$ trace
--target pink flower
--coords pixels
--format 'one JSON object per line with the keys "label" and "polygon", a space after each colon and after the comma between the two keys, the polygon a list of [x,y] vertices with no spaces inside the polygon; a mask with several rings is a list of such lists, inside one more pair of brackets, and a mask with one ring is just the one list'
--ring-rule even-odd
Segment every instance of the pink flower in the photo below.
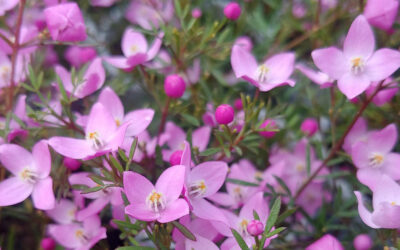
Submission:
{"label": "pink flower", "polygon": [[73,84],[70,73],[64,68],[61,66],[55,66],[55,72],[60,78],[65,88],[66,92],[78,98],[83,98],[91,94],[101,88],[104,83],[105,79],[105,71],[102,65],[102,60],[99,58],[95,58],[89,66],[85,72],[83,76],[83,82],[75,84],[76,86]]}
{"label": "pink flower", "polygon": [[344,250],[344,248],[340,242],[333,236],[329,234],[325,234],[325,235],[307,247],[306,250],[318,250],[322,249],[327,250]]}
{"label": "pink flower", "polygon": [[368,0],[363,13],[366,18],[371,25],[389,32],[391,28],[396,19],[399,5],[399,2],[396,0]]}
{"label": "pink flower", "polygon": [[53,183],[52,179],[49,175],[51,170],[51,156],[47,144],[42,140],[35,144],[31,153],[25,149],[17,145],[11,144],[4,144],[0,146],[0,160],[3,166],[13,174],[10,178],[0,182],[0,206],[10,206],[24,201],[28,196],[32,195],[34,206],[38,209],[46,210],[54,208],[55,200],[53,190]]}
{"label": "pink flower", "polygon": [[73,223],[76,219],[76,213],[78,209],[78,206],[73,202],[69,200],[65,199],[60,199],[57,203],[56,201],[54,208],[46,211],[46,214],[55,221],[59,224],[69,224]]}
{"label": "pink flower", "polygon": [[118,68],[122,69],[129,70],[133,69],[136,65],[142,64],[151,60],[155,57],[159,50],[161,46],[162,42],[163,33],[159,34],[155,39],[152,46],[148,49],[148,44],[145,37],[140,33],[135,31],[131,28],[127,28],[124,33],[122,39],[122,45],[121,45],[124,56],[117,56],[107,57],[105,60],[112,65]]}
{"label": "pink flower", "polygon": [[379,175],[385,174],[396,180],[400,180],[400,154],[391,152],[397,141],[397,132],[395,124],[391,124],[379,131],[372,133],[365,142],[361,141],[355,144],[352,148],[351,156],[356,167],[359,168],[357,172],[357,177],[361,183],[373,188]]}
{"label": "pink flower", "polygon": [[353,245],[356,250],[369,250],[371,249],[373,245],[373,241],[372,240],[368,234],[360,234],[356,236],[353,241]]}
{"label": "pink flower", "polygon": [[150,109],[140,109],[132,111],[124,115],[124,108],[122,102],[116,94],[110,87],[105,87],[102,91],[99,96],[98,101],[100,103],[107,109],[114,119],[115,123],[118,127],[126,123],[131,123],[126,130],[125,136],[137,136],[147,128],[151,122],[153,118],[154,114],[154,110]]}
{"label": "pink flower", "polygon": [[[398,87],[394,85],[393,87],[393,85],[385,89],[381,90],[380,90],[372,100],[372,101],[375,105],[379,107],[384,105],[386,103],[390,102],[392,99],[397,93],[399,89]],[[378,82],[373,82],[370,87],[366,90],[366,93],[368,97],[372,95],[375,91],[379,84]],[[393,82],[393,79],[389,77],[385,80],[383,84],[386,85]]]}
{"label": "pink flower", "polygon": [[368,137],[370,133],[367,130],[367,124],[364,118],[360,117],[356,122],[346,137],[343,145],[343,149],[349,154],[351,154],[352,150],[352,148],[357,142],[362,141],[367,141]]}
{"label": "pink flower", "polygon": [[356,97],[367,89],[373,81],[381,81],[388,77],[398,69],[400,65],[400,52],[386,48],[378,50],[374,52],[375,44],[374,35],[370,26],[364,16],[360,15],[353,22],[351,26],[344,42],[343,51],[341,51],[335,47],[324,48],[312,51],[312,57],[317,67],[322,71],[327,74],[333,79],[338,80],[338,86],[340,91],[349,99]]}
{"label": "pink flower", "polygon": [[180,218],[185,215],[189,214],[189,208],[187,202],[183,199],[179,198],[183,188],[185,172],[185,167],[181,165],[177,165],[167,169],[162,173],[154,186],[151,182],[141,175],[134,172],[125,172],[123,177],[124,189],[126,195],[130,203],[125,209],[125,213],[134,218],[145,221],[154,221],[156,220],[161,223],[165,223],[173,221]]}
{"label": "pink flower", "polygon": [[370,227],[375,228],[389,228],[396,229],[400,227],[400,185],[398,184],[389,177],[385,175],[381,175],[383,176],[378,177],[377,183],[372,191],[373,191],[372,202],[373,212],[368,211],[364,205],[362,199],[362,194],[358,191],[354,192],[357,198],[358,202],[358,208],[359,214],[363,222]]}
{"label": "pink flower", "polygon": [[[0,52],[0,89],[9,86],[11,82],[11,70],[12,66],[11,61],[6,54],[4,54],[1,50]],[[16,59],[15,73],[14,78],[14,82],[17,84],[21,81],[25,80],[26,76],[27,68],[28,63],[30,62],[29,55],[26,55],[19,53]]]}
{"label": "pink flower", "polygon": [[19,0],[6,0],[8,1],[1,2],[0,5],[0,16],[2,16],[6,13],[4,12],[11,10],[18,4]]}
{"label": "pink flower", "polygon": [[145,0],[133,0],[127,9],[125,16],[131,23],[136,24],[147,30],[152,30],[154,26],[154,28],[159,28],[160,23],[167,22],[173,18],[174,12],[174,6],[172,0],[164,0],[154,1],[150,2]]}
{"label": "pink flower", "polygon": [[241,8],[239,4],[235,2],[231,2],[227,4],[224,9],[224,14],[228,19],[233,20],[237,20],[240,16],[241,12]]}
{"label": "pink flower", "polygon": [[314,118],[308,118],[304,120],[301,125],[301,131],[308,136],[312,136],[313,135],[317,132],[319,128],[318,123]]}
{"label": "pink flower", "polygon": [[241,78],[249,82],[257,87],[262,91],[265,92],[279,86],[289,84],[290,86],[294,86],[295,82],[289,78],[294,69],[294,65],[295,57],[294,53],[289,52],[277,54],[271,57],[261,64],[257,66],[257,61],[251,53],[240,45],[236,44],[232,47],[231,60],[231,64],[234,72],[237,78]]}
{"label": "pink flower", "polygon": [[47,26],[51,35],[52,39],[56,41],[71,42],[75,42],[82,41],[86,40],[86,29],[81,11],[76,3],[63,3],[65,4],[60,4],[49,7],[44,10],[44,14],[46,19]]}
{"label": "pink flower", "polygon": [[297,64],[296,66],[296,70],[297,69],[308,78],[315,83],[320,86],[321,90],[323,88],[331,87],[334,80],[330,78],[327,74],[324,73],[319,71],[315,71],[308,67],[302,64]]}
{"label": "pink flower", "polygon": [[82,65],[94,59],[97,55],[97,53],[95,49],[91,47],[87,47],[71,46],[66,50],[65,55],[66,60],[73,66],[78,68]]}
{"label": "pink flower", "polygon": [[95,103],[90,112],[86,128],[85,129],[85,139],[77,139],[73,138],[56,136],[49,139],[48,142],[51,147],[57,152],[62,155],[74,159],[89,159],[95,157],[117,150],[120,145],[122,144],[125,137],[125,132],[130,123],[125,123],[118,127],[112,115],[101,103]]}
{"label": "pink flower", "polygon": [[60,224],[62,225],[52,224],[48,226],[48,232],[58,243],[64,247],[69,249],[84,250],[88,250],[92,248],[98,241],[107,237],[106,232],[106,228],[102,227],[101,226],[100,218],[96,215],[85,219],[82,223]]}

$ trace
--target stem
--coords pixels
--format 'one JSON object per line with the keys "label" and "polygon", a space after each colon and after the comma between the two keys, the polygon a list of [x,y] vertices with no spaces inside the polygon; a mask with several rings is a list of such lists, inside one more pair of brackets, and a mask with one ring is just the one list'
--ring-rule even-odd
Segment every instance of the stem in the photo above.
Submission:
{"label": "stem", "polygon": [[156,145],[158,145],[160,138],[161,134],[163,131],[165,126],[166,120],[166,119],[168,112],[169,106],[171,99],[172,98],[168,97],[167,98],[164,108],[162,112],[162,116],[160,125],[157,136]]}
{"label": "stem", "polygon": [[346,137],[358,119],[363,113],[369,104],[379,91],[383,89],[384,88],[383,84],[384,80],[379,83],[379,84],[372,95],[366,100],[360,108],[350,124],[347,128],[345,132],[340,139],[334,146],[327,157],[325,159],[313,174],[306,179],[306,180],[298,190],[294,196],[294,200],[296,200],[301,194],[304,190],[312,181],[318,174],[326,165],[336,154],[337,152],[341,147]]}
{"label": "stem", "polygon": [[330,92],[331,106],[329,110],[329,113],[331,125],[332,143],[333,148],[335,144],[335,117],[334,113],[335,105],[335,90],[333,86],[330,88]]}
{"label": "stem", "polygon": [[13,44],[12,46],[11,65],[11,69],[10,82],[11,82],[7,97],[6,106],[6,112],[12,109],[13,105],[14,89],[15,84],[14,79],[14,77],[16,69],[16,61],[19,48],[19,39],[22,22],[24,9],[26,1],[27,0],[20,0],[18,13],[17,22],[14,35],[15,39]]}

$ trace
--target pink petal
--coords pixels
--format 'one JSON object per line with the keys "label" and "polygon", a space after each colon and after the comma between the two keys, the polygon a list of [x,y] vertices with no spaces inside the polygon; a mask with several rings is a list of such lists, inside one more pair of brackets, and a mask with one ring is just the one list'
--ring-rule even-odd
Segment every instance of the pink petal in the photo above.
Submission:
{"label": "pink petal", "polygon": [[207,220],[217,221],[227,224],[225,225],[230,225],[226,218],[223,212],[217,207],[213,205],[204,199],[192,199],[191,202],[191,206],[192,204],[193,208],[192,212],[198,217]]}
{"label": "pink petal", "polygon": [[56,65],[54,68],[55,72],[59,77],[63,85],[65,90],[69,93],[72,93],[74,86],[72,85],[71,76],[69,72],[63,67],[59,65]]}
{"label": "pink petal", "polygon": [[192,143],[193,147],[197,147],[199,150],[199,152],[201,152],[205,150],[209,142],[210,137],[211,133],[211,127],[207,126],[203,126],[193,131],[192,138]]}
{"label": "pink petal", "polygon": [[105,107],[109,110],[114,119],[118,119],[121,123],[124,116],[124,108],[122,103],[118,96],[111,88],[107,86],[101,92],[99,96],[98,101],[99,102]]}
{"label": "pink petal", "polygon": [[170,134],[171,136],[167,143],[171,150],[184,149],[182,148],[181,147],[183,142],[186,138],[186,135],[184,131],[179,127],[172,122],[167,122],[165,128],[165,133]]}
{"label": "pink petal", "polygon": [[137,53],[146,53],[148,49],[148,47],[146,39],[141,33],[137,32],[136,32],[131,28],[127,28],[129,29],[126,29],[123,35],[121,47],[124,55],[127,57],[129,57],[136,54]]}
{"label": "pink petal", "polygon": [[361,141],[359,142],[358,142],[352,147],[351,156],[354,163],[356,167],[361,168],[365,168],[369,167],[370,163],[369,157],[372,152],[370,152],[368,145],[366,142]]}
{"label": "pink petal", "polygon": [[75,213],[77,209],[77,207],[72,201],[64,199],[61,199],[59,202],[55,203],[55,207],[53,209],[49,210],[46,211],[46,214],[58,223],[61,224],[68,224],[72,223],[75,218]]}
{"label": "pink petal", "polygon": [[392,205],[391,203],[387,202],[384,202],[380,203],[379,208],[374,211],[372,215],[372,221],[375,225],[379,225],[380,228],[396,229],[400,227],[400,206],[398,205]]}
{"label": "pink petal", "polygon": [[77,248],[81,246],[81,242],[79,238],[77,237],[76,236],[76,231],[82,228],[79,225],[74,223],[75,224],[59,225],[49,225],[48,233],[61,245],[68,248]]}
{"label": "pink petal", "polygon": [[161,174],[157,181],[155,185],[157,191],[158,191],[165,195],[166,203],[172,202],[176,200],[182,192],[184,182],[185,172],[185,166],[181,165],[177,165],[168,168]]}
{"label": "pink petal", "polygon": [[304,249],[309,250],[318,250],[322,249],[327,250],[344,250],[344,248],[342,245],[336,238],[329,234],[327,234],[322,237]]}
{"label": "pink petal", "polygon": [[33,185],[23,181],[18,177],[11,177],[7,179],[0,182],[0,206],[8,206],[16,204],[21,202],[25,200],[31,194],[33,189]]}
{"label": "pink petal", "polygon": [[33,165],[34,161],[32,156],[31,153],[22,147],[14,144],[4,144],[0,146],[0,160],[3,166],[9,171],[15,175],[16,175],[26,167],[30,167]]}
{"label": "pink petal", "polygon": [[104,58],[104,60],[115,67],[122,69],[129,70],[131,69],[131,67],[128,63],[128,61],[126,57],[120,56],[111,56],[113,57],[108,57]]}
{"label": "pink petal", "polygon": [[362,168],[357,171],[357,179],[363,184],[367,186],[372,190],[374,190],[376,186],[377,186],[379,182],[378,180],[383,173],[384,172],[379,169],[378,169],[370,167],[365,167],[367,168]]}
{"label": "pink petal", "polygon": [[295,55],[294,53],[287,52],[285,53],[280,53],[273,56],[266,60],[265,65],[269,68],[267,81],[272,84],[277,83],[285,83],[292,73],[294,69]]}
{"label": "pink petal", "polygon": [[317,72],[301,64],[297,64],[296,67],[296,68],[308,78],[315,83],[323,87],[328,84],[330,84],[333,82],[327,74],[321,72]]}
{"label": "pink petal", "polygon": [[195,237],[196,237],[196,241],[188,240],[190,239],[185,238],[185,245],[186,249],[207,250],[218,250],[219,248],[212,241],[201,236],[196,234]]}
{"label": "pink petal", "polygon": [[396,153],[390,153],[386,155],[383,169],[381,170],[384,172],[394,180],[400,180],[400,154]]}
{"label": "pink petal", "polygon": [[152,109],[141,109],[130,112],[125,116],[124,121],[125,122],[131,121],[131,122],[126,132],[126,136],[136,136],[138,135],[146,129],[150,124],[151,123],[154,116],[154,110]]}
{"label": "pink petal", "polygon": [[340,78],[349,71],[347,65],[347,61],[342,51],[334,47],[327,48],[319,49],[313,51],[311,55],[314,62],[317,67],[323,72],[327,74],[334,79],[338,79]]}
{"label": "pink petal", "polygon": [[365,120],[361,117],[356,122],[346,137],[343,145],[343,149],[349,154],[351,154],[352,148],[352,147],[355,143],[363,138],[367,133],[367,125]]}
{"label": "pink petal", "polygon": [[142,203],[140,204],[132,204],[128,205],[125,209],[125,213],[130,216],[136,219],[144,221],[153,221],[160,217],[160,216],[148,208],[146,204]]}
{"label": "pink petal", "polygon": [[205,182],[206,191],[201,197],[206,197],[214,194],[220,189],[224,182],[228,171],[228,167],[226,163],[222,161],[211,161],[205,162],[200,164],[192,169],[189,175],[188,184],[193,183],[200,180]]}
{"label": "pink petal", "polygon": [[35,165],[38,172],[40,178],[44,178],[48,176],[49,176],[51,169],[51,158],[50,151],[49,151],[47,143],[43,140],[42,140],[37,143],[34,146],[32,150],[32,154],[34,159]]}
{"label": "pink petal", "polygon": [[393,74],[400,66],[400,52],[396,50],[384,48],[376,51],[367,62],[365,67],[365,71],[371,81],[380,81],[385,79]]}
{"label": "pink petal", "polygon": [[362,200],[362,196],[360,192],[358,191],[353,192],[355,193],[358,203],[358,208],[359,214],[363,222],[367,225],[373,228],[379,228],[372,220],[372,213],[367,210],[364,205]]}
{"label": "pink petal", "polygon": [[371,151],[373,151],[383,153],[387,153],[391,151],[394,147],[397,141],[397,130],[395,124],[390,124],[386,126],[386,127],[379,131],[372,133],[371,135],[368,139],[368,144]]}
{"label": "pink petal", "polygon": [[55,198],[53,190],[53,182],[51,177],[48,177],[44,179],[39,181],[35,184],[32,194],[32,197],[35,208],[45,210],[49,210],[54,208],[55,204]]}
{"label": "pink petal", "polygon": [[106,229],[107,228],[101,227],[97,234],[93,237],[90,240],[85,247],[85,250],[88,249],[92,249],[93,246],[97,244],[96,243],[102,239],[106,239],[107,238]]}
{"label": "pink petal", "polygon": [[375,41],[373,32],[365,17],[360,14],[353,22],[349,30],[343,45],[343,50],[345,55],[350,59],[354,57],[362,57],[365,61],[371,56],[375,48]]}
{"label": "pink petal", "polygon": [[189,143],[186,141],[184,141],[185,146],[183,151],[180,164],[185,166],[186,169],[185,174],[185,178],[186,180],[189,173],[190,173],[191,163],[191,149]]}
{"label": "pink petal", "polygon": [[131,56],[127,58],[127,62],[130,67],[130,68],[134,68],[136,66],[140,64],[143,64],[147,59],[147,55],[144,53],[138,53],[136,54]]}
{"label": "pink petal", "polygon": [[79,139],[64,137],[53,137],[48,140],[48,144],[58,153],[64,156],[75,159],[83,159],[91,155],[94,155],[96,152],[93,148],[91,144],[87,141],[83,139]]}
{"label": "pink petal", "polygon": [[226,193],[218,192],[212,195],[207,197],[210,200],[220,205],[228,207],[234,206],[236,202],[235,202],[234,198],[230,195]]}
{"label": "pink petal", "polygon": [[162,39],[164,35],[164,33],[160,33],[162,34],[158,34],[150,48],[147,53],[147,59],[146,61],[152,60],[157,54],[159,51],[162,44]]}
{"label": "pink petal", "polygon": [[232,68],[234,73],[237,78],[240,78],[247,75],[248,76],[252,76],[255,72],[256,71],[258,66],[256,61],[253,55],[239,45],[234,45],[232,49],[231,56],[231,62]]}
{"label": "pink petal", "polygon": [[371,82],[367,75],[363,74],[357,75],[352,74],[354,73],[349,72],[338,79],[338,86],[341,92],[350,100],[359,95],[363,92],[370,86]]}
{"label": "pink petal", "polygon": [[75,96],[79,98],[83,98],[91,94],[97,90],[101,88],[101,87],[104,83],[105,79],[105,71],[102,65],[102,62],[100,58],[96,58],[89,66],[84,75],[83,80],[84,82],[79,85],[78,86],[76,92],[75,91]]}
{"label": "pink petal", "polygon": [[107,144],[103,149],[105,151],[114,151],[118,150],[118,147],[121,147],[125,138],[126,131],[130,124],[129,122],[127,123],[125,123],[121,126],[113,133],[111,135],[108,139]]}
{"label": "pink petal", "polygon": [[110,202],[109,197],[101,197],[92,202],[85,208],[77,212],[76,217],[76,218],[78,221],[82,221],[91,216],[100,213],[100,211]]}
{"label": "pink petal", "polygon": [[160,217],[156,219],[161,223],[167,223],[178,219],[184,216],[189,214],[189,207],[187,203],[184,199],[177,199],[177,200],[170,202],[165,209],[160,213]]}
{"label": "pink petal", "polygon": [[239,217],[242,218],[246,218],[250,220],[254,219],[253,212],[255,209],[260,217],[260,220],[264,223],[267,219],[269,212],[268,205],[264,199],[263,194],[262,192],[259,192],[255,194],[254,193],[253,197],[248,200],[243,207],[240,212]]}
{"label": "pink petal", "polygon": [[100,139],[107,141],[107,140],[110,136],[112,134],[117,130],[117,126],[114,119],[106,107],[101,104],[102,103],[96,102],[93,106],[90,112],[87,125],[85,129],[85,133],[87,136],[90,132],[91,133],[97,132]]}
{"label": "pink petal", "polygon": [[127,171],[129,172],[124,172],[123,179],[124,191],[129,201],[134,204],[145,204],[146,199],[149,194],[154,190],[154,187],[152,183],[143,176],[134,172]]}

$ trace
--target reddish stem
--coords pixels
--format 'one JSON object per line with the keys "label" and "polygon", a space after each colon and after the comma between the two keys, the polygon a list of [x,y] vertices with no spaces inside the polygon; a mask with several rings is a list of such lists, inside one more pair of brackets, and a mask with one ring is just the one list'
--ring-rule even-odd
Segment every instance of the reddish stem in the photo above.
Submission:
{"label": "reddish stem", "polygon": [[162,112],[162,116],[160,125],[157,136],[156,145],[158,145],[160,138],[161,134],[164,130],[165,125],[166,121],[166,118],[168,114],[168,111],[171,99],[169,98],[171,97],[167,97],[167,99],[164,108]]}

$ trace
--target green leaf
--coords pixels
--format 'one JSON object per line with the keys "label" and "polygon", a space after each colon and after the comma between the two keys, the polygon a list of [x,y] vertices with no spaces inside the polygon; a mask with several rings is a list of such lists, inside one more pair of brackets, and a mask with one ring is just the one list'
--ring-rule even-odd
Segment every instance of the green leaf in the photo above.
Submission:
{"label": "green leaf", "polygon": [[143,229],[138,225],[133,224],[129,222],[120,220],[113,219],[112,221],[118,226],[121,227],[135,230],[140,231]]}
{"label": "green leaf", "polygon": [[193,116],[188,114],[182,113],[181,115],[185,121],[186,121],[192,125],[197,126],[195,127],[200,126],[200,124],[198,120]]}
{"label": "green leaf", "polygon": [[156,147],[156,163],[158,166],[162,166],[163,164],[163,160],[161,148],[158,144]]}
{"label": "green leaf", "polygon": [[84,185],[83,185],[76,184],[72,185],[72,188],[76,190],[85,190],[89,188],[88,186]]}
{"label": "green leaf", "polygon": [[227,177],[226,182],[228,182],[236,184],[245,186],[249,186],[258,187],[259,185],[260,184],[245,181],[237,179],[228,178]]}
{"label": "green leaf", "polygon": [[297,211],[298,208],[296,207],[289,209],[282,213],[277,219],[275,224],[277,225],[283,222],[286,218],[290,216]]}
{"label": "green leaf", "polygon": [[260,221],[260,218],[256,210],[253,210],[253,215],[254,219]]}
{"label": "green leaf", "polygon": [[219,152],[220,152],[220,148],[209,148],[205,150],[198,155],[203,156],[208,156],[213,155]]}
{"label": "green leaf", "polygon": [[196,237],[194,236],[192,232],[190,232],[188,228],[187,228],[183,225],[177,221],[173,221],[172,224],[187,238],[193,241],[196,241]]}
{"label": "green leaf", "polygon": [[129,158],[128,162],[129,162],[133,159],[134,153],[135,153],[138,141],[138,137],[135,137],[135,138],[131,145],[129,153]]}
{"label": "green leaf", "polygon": [[234,229],[231,228],[232,233],[234,236],[237,242],[242,250],[250,250],[246,243],[243,239],[241,235]]}
{"label": "green leaf", "polygon": [[115,160],[115,157],[110,154],[109,157],[110,160],[113,166],[117,168],[120,173],[122,173],[124,170],[122,166],[116,158]]}
{"label": "green leaf", "polygon": [[102,180],[95,175],[90,175],[89,178],[99,185],[102,186],[104,186],[104,184]]}
{"label": "green leaf", "polygon": [[266,238],[269,238],[280,233],[281,232],[287,228],[285,227],[280,227],[266,234],[265,235]]}
{"label": "green leaf", "polygon": [[277,220],[281,205],[281,201],[280,197],[277,197],[273,204],[272,208],[265,226],[264,234],[268,233],[272,228],[275,224],[276,220]]}
{"label": "green leaf", "polygon": [[62,96],[63,100],[68,100],[68,96],[65,89],[60,77],[57,74],[56,77],[57,81],[56,81]]}
{"label": "green leaf", "polygon": [[282,188],[286,191],[287,194],[291,197],[292,195],[290,190],[283,180],[279,177],[274,175],[274,177],[278,182]]}
{"label": "green leaf", "polygon": [[96,187],[89,188],[82,191],[81,194],[86,194],[99,191],[103,189],[103,186],[94,186]]}
{"label": "green leaf", "polygon": [[123,161],[128,162],[128,159],[124,151],[120,148],[118,148],[118,153],[120,157]]}

